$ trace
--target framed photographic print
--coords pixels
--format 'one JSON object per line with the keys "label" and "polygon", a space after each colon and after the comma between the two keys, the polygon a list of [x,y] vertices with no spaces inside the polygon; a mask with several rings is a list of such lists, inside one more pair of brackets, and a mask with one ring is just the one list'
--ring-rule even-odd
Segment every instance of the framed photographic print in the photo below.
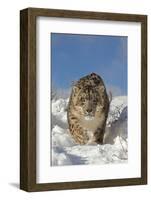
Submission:
{"label": "framed photographic print", "polygon": [[147,15],[142,15],[63,10],[32,8],[28,8],[20,11],[20,188],[26,191],[37,191],[104,187],[147,184]]}

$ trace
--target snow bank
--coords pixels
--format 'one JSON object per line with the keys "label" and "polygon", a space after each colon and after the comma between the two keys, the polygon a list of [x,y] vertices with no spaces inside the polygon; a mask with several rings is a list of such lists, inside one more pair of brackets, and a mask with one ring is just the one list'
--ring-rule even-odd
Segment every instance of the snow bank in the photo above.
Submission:
{"label": "snow bank", "polygon": [[127,97],[125,96],[121,96],[117,97],[114,97],[110,105],[110,109],[108,118],[107,123],[108,127],[109,126],[115,121],[118,120],[124,108],[127,107]]}
{"label": "snow bank", "polygon": [[123,96],[118,97],[114,97],[112,101],[110,107],[109,115],[108,117],[105,138],[105,145],[77,145],[72,138],[69,133],[67,121],[67,114],[66,112],[69,99],[59,99],[55,101],[53,99],[52,104],[52,143],[51,141],[52,147],[51,149],[52,153],[52,162],[51,162],[53,166],[69,165],[92,164],[97,164],[120,163],[124,163],[128,161],[127,146],[128,141],[127,136],[127,97]]}

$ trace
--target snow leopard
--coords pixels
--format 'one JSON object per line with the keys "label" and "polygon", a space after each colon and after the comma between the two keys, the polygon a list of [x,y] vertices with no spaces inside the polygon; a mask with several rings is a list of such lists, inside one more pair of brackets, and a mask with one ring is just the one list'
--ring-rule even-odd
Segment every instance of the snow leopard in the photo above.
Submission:
{"label": "snow leopard", "polygon": [[109,104],[110,104],[105,85],[102,78],[98,75],[96,73],[92,73],[79,79],[73,86],[69,100],[69,102],[67,110],[67,118],[69,127],[69,131],[75,142],[82,145],[85,144],[103,144],[104,134],[106,125],[106,121],[108,116],[109,108]]}

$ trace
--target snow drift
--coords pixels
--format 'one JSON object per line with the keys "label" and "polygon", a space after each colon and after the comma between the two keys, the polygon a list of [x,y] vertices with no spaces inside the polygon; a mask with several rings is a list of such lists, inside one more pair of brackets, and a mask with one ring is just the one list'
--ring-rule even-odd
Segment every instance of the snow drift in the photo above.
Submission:
{"label": "snow drift", "polygon": [[127,96],[120,96],[118,97],[114,97],[111,103],[107,123],[104,142],[104,145],[77,145],[74,141],[69,133],[67,119],[67,111],[68,99],[64,99],[52,100],[52,122],[51,151],[51,162],[52,166],[70,165],[89,164],[98,164],[119,163],[123,163],[127,162],[128,158],[128,149],[127,126]]}

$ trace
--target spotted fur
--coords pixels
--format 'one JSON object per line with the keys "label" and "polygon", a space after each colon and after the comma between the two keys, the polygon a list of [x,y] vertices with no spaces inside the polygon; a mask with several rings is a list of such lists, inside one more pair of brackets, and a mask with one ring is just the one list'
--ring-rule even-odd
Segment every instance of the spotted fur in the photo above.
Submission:
{"label": "spotted fur", "polygon": [[104,134],[109,108],[109,100],[104,83],[100,76],[94,73],[91,74],[86,76],[77,81],[73,87],[70,98],[67,113],[67,115],[69,127],[70,132],[76,143],[81,144],[90,144],[95,143],[102,144],[103,142]]}

